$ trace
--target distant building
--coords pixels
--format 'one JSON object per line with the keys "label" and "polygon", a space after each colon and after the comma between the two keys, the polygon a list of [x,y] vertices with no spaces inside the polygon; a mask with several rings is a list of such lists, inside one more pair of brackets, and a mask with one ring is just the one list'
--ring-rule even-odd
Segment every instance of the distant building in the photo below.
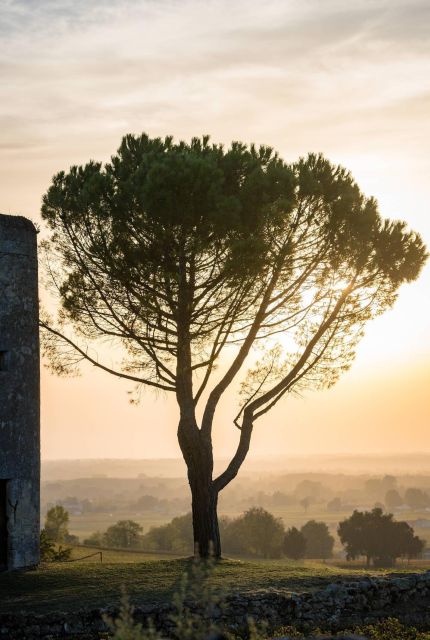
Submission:
{"label": "distant building", "polygon": [[34,566],[39,562],[40,502],[40,416],[37,257],[36,229],[30,221],[22,217],[0,215],[0,570],[13,569]]}

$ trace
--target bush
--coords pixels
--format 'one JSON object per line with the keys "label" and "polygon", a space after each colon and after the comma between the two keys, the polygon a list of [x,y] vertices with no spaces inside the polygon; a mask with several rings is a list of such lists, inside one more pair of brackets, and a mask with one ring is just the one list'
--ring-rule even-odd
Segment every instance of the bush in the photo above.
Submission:
{"label": "bush", "polygon": [[314,559],[326,559],[331,557],[333,553],[334,539],[329,532],[328,526],[323,522],[318,522],[314,520],[310,520],[306,524],[302,526],[301,531],[306,541],[306,553],[304,557]]}
{"label": "bush", "polygon": [[64,548],[60,545],[54,552],[52,559],[53,562],[62,562],[69,561],[71,557],[72,549],[73,548]]}
{"label": "bush", "polygon": [[[284,532],[283,523],[263,508],[253,507],[240,516],[233,519],[221,517],[219,523],[223,552],[227,554],[233,554],[269,558],[278,558],[282,555]],[[142,545],[144,549],[156,551],[160,550],[181,553],[193,553],[193,545],[192,516],[190,512],[184,516],[176,517],[169,524],[152,528],[142,539]]]}
{"label": "bush", "polygon": [[169,551],[188,554],[193,552],[193,540],[192,517],[191,513],[174,518],[169,524],[151,528],[148,533],[142,537],[142,547],[147,550],[158,551],[158,550]]}
{"label": "bush", "polygon": [[46,529],[42,529],[40,533],[40,557],[41,561],[46,562],[60,562],[67,561],[71,558],[72,548],[64,548],[60,545],[57,549],[55,542],[47,535]]}
{"label": "bush", "polygon": [[418,509],[416,510],[424,509],[430,506],[430,497],[427,493],[420,489],[416,488],[408,488],[405,493],[404,501],[413,509]]}
{"label": "bush", "polygon": [[41,561],[51,561],[55,552],[55,545],[54,541],[50,539],[46,531],[46,529],[42,529],[40,533],[40,557]]}
{"label": "bush", "polygon": [[252,507],[241,516],[237,518],[224,522],[224,529],[222,538],[223,544],[223,550],[227,553],[267,558],[279,558],[282,554],[284,538],[284,528],[281,520],[274,517],[271,513],[260,507]]}
{"label": "bush", "polygon": [[101,531],[97,531],[92,534],[87,538],[83,540],[83,544],[86,546],[90,546],[99,547],[104,546],[105,541],[104,540],[104,536]]}
{"label": "bush", "polygon": [[[189,571],[183,574],[179,589],[173,597],[174,613],[170,618],[172,625],[170,636],[178,640],[206,640],[210,638],[222,640],[237,640],[238,636],[230,633],[222,623],[217,622],[219,615],[225,608],[225,593],[221,590],[214,588],[209,579],[214,569],[213,561],[194,560]],[[164,640],[162,634],[157,631],[151,620],[146,628],[133,620],[133,608],[127,595],[123,591],[119,616],[115,620],[105,615],[104,620],[107,624],[112,635],[112,640]],[[247,622],[247,627],[244,631],[247,640],[263,640],[262,631],[266,625],[261,625],[260,631],[250,617]]]}
{"label": "bush", "polygon": [[107,546],[123,548],[134,548],[138,547],[141,539],[140,535],[143,529],[139,524],[131,520],[121,520],[107,529],[103,537],[103,540]]}
{"label": "bush", "polygon": [[68,534],[69,513],[60,504],[51,508],[47,511],[44,528],[49,539],[55,542],[64,542],[65,538]]}
{"label": "bush", "polygon": [[414,627],[406,626],[402,624],[396,618],[387,618],[389,619],[370,625],[366,625],[355,629],[355,632],[361,634],[370,640],[430,640],[430,632],[420,632]]}
{"label": "bush", "polygon": [[306,547],[306,539],[302,532],[295,527],[291,527],[286,533],[284,537],[284,541],[283,548],[284,554],[288,557],[296,560],[305,557]]}

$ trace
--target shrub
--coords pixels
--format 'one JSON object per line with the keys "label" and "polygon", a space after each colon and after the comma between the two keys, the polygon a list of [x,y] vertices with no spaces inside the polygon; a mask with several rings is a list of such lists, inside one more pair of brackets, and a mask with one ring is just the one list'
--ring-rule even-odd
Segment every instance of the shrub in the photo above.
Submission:
{"label": "shrub", "polygon": [[69,560],[71,556],[72,548],[63,548],[61,545],[57,548],[55,543],[48,535],[45,529],[42,529],[40,533],[40,555],[41,561],[48,562],[60,562]]}
{"label": "shrub", "polygon": [[108,546],[124,548],[129,548],[138,547],[140,540],[140,535],[142,531],[142,527],[137,523],[131,520],[121,520],[107,529],[103,537],[105,543]]}
{"label": "shrub", "polygon": [[306,550],[306,539],[302,532],[295,527],[291,527],[286,533],[284,537],[283,551],[286,556],[293,559],[297,559],[304,558]]}
{"label": "shrub", "polygon": [[223,548],[226,553],[240,554],[266,558],[279,558],[282,553],[284,537],[284,528],[281,520],[264,509],[260,507],[252,507],[239,517],[225,522],[225,527],[223,533]]}
{"label": "shrub", "polygon": [[142,545],[144,549],[158,551],[156,550],[170,551],[180,553],[192,553],[193,549],[193,541],[192,518],[191,513],[174,518],[169,524],[151,528],[148,533],[142,537]]}
{"label": "shrub", "polygon": [[[237,640],[238,635],[232,635],[222,623],[217,622],[219,615],[225,608],[225,593],[212,585],[209,579],[214,569],[213,561],[195,560],[192,564],[190,570],[183,574],[179,588],[173,597],[174,612],[170,618],[172,625],[171,636],[177,640],[206,640],[210,638],[222,640]],[[127,595],[123,591],[119,615],[116,620],[104,615],[104,620],[112,634],[111,640],[163,640],[163,635],[155,629],[151,620],[147,627],[133,621],[133,608]],[[247,627],[244,631],[247,640],[263,640],[263,631],[267,625],[257,626],[250,617],[247,621]]]}
{"label": "shrub", "polygon": [[50,539],[46,531],[46,529],[42,529],[40,533],[40,557],[41,561],[51,561],[55,552],[55,545],[54,541]]}
{"label": "shrub", "polygon": [[104,546],[104,540],[102,532],[98,531],[93,533],[89,536],[89,537],[83,540],[83,544],[87,546],[92,546],[99,547]]}
{"label": "shrub", "polygon": [[305,557],[315,559],[326,559],[331,557],[333,553],[334,539],[329,532],[328,526],[323,522],[318,522],[314,520],[310,520],[306,524],[302,526],[301,531],[306,541],[306,552]]}
{"label": "shrub", "polygon": [[68,534],[69,512],[60,505],[56,505],[47,511],[45,522],[45,530],[48,538],[56,542],[64,542],[65,538]]}

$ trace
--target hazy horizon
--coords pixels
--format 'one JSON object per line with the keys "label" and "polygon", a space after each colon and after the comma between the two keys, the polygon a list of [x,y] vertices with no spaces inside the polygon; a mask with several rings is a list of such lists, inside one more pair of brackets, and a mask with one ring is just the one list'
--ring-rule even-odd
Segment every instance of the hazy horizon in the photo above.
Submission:
{"label": "hazy horizon", "polygon": [[[249,460],[272,459],[305,459],[310,457],[319,459],[332,458],[363,458],[367,459],[376,458],[388,459],[390,458],[425,457],[430,456],[430,449],[427,451],[419,451],[413,450],[388,454],[381,452],[375,452],[371,453],[346,451],[333,453],[328,452],[324,453],[319,453],[310,451],[306,453],[288,454],[269,454],[249,453]],[[42,462],[50,462],[73,461],[86,462],[95,460],[98,461],[147,461],[161,460],[166,461],[175,461],[179,460],[183,463],[183,458],[180,456],[165,457],[153,456],[144,457],[140,456],[127,456],[107,457],[103,456],[97,457],[88,457],[82,456],[78,458],[72,457],[55,458],[41,457]],[[227,460],[228,456],[215,456],[215,460]]]}
{"label": "hazy horizon", "polygon": [[[299,474],[314,475],[322,474],[356,476],[378,476],[391,475],[402,476],[415,475],[430,476],[430,453],[414,453],[416,454],[395,455],[343,454],[334,455],[260,456],[249,456],[245,461],[237,477],[268,476],[279,476]],[[63,479],[114,477],[122,478],[155,477],[186,478],[186,467],[182,458],[128,458],[42,460],[42,481],[51,481]],[[229,458],[215,458],[214,469],[216,475],[226,467]]]}

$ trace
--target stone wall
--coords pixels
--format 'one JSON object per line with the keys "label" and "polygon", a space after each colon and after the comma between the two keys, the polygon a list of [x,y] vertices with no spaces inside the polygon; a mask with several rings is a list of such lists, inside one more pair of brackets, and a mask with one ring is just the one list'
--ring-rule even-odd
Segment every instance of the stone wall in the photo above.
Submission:
{"label": "stone wall", "polygon": [[17,216],[0,215],[0,481],[6,482],[6,501],[0,507],[5,512],[7,528],[2,528],[0,544],[7,547],[6,568],[11,569],[36,565],[39,560],[39,513],[40,457],[39,360],[38,311],[37,258],[37,233],[33,224],[27,219]]}
{"label": "stone wall", "polygon": [[[319,627],[334,632],[362,624],[370,623],[394,616],[404,623],[430,629],[430,572],[422,574],[411,574],[377,578],[364,578],[346,582],[340,581],[309,593],[293,593],[283,590],[236,594],[227,599],[226,610],[214,610],[214,618],[232,628],[239,629],[245,626],[248,615],[256,621],[266,621],[275,629],[289,624],[305,630]],[[118,611],[111,609],[38,615],[12,613],[0,615],[0,638],[13,638],[17,640],[59,638],[98,638],[99,634],[107,630],[102,618],[104,612],[114,618]],[[169,616],[174,611],[170,604],[148,603],[135,608],[135,619],[145,624],[149,617],[168,637],[171,627]]]}

